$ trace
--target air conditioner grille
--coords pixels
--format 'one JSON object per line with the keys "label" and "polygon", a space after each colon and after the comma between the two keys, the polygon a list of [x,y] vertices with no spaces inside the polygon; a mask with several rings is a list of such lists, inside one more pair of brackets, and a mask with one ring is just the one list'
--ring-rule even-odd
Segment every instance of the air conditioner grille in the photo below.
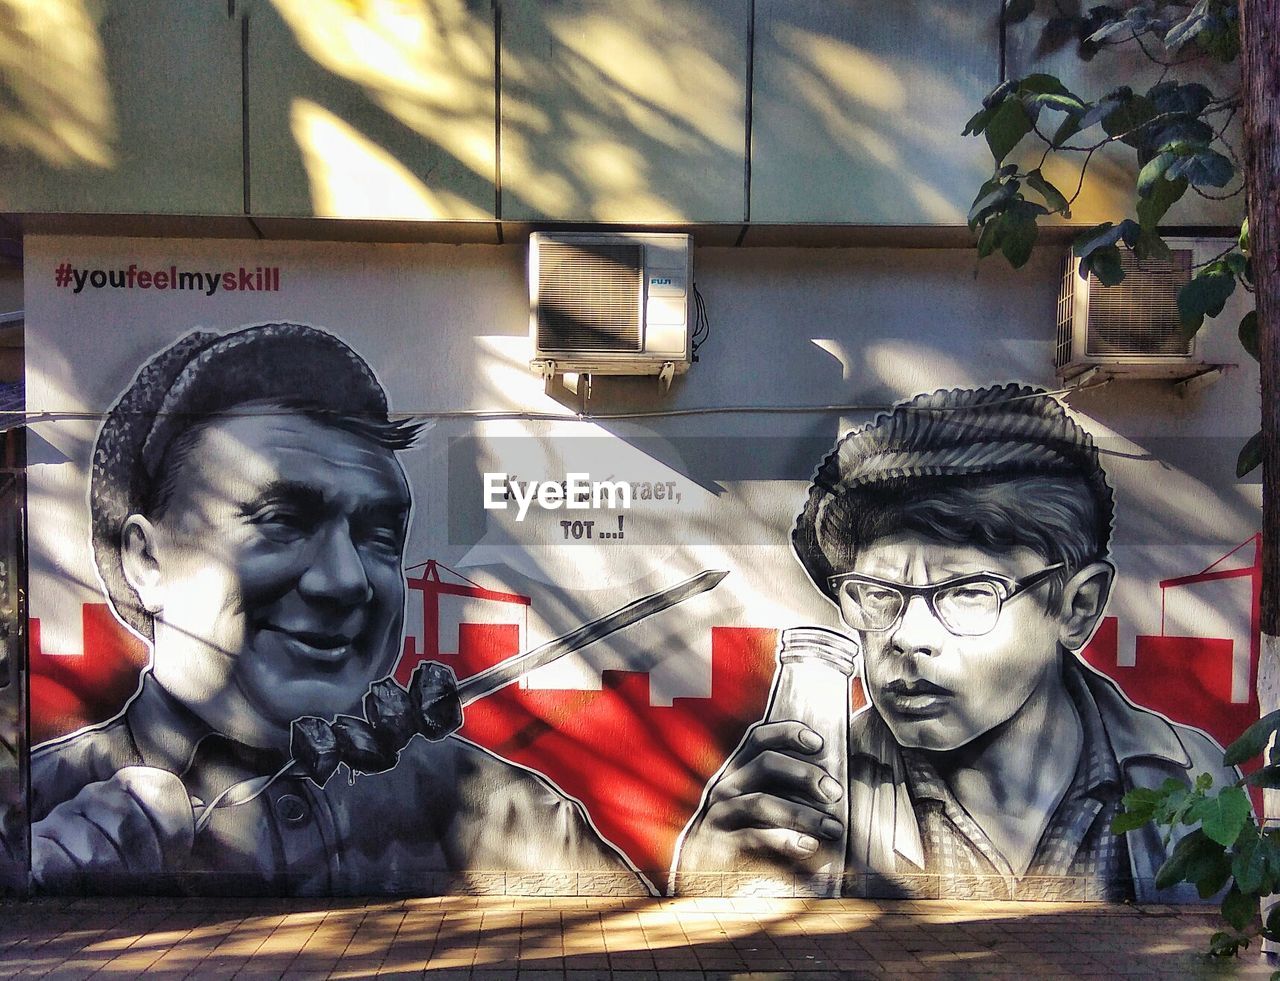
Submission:
{"label": "air conditioner grille", "polygon": [[634,243],[569,243],[544,241],[539,248],[538,261],[537,347],[541,350],[570,350],[631,352],[642,350],[641,324],[643,245]]}
{"label": "air conditioner grille", "polygon": [[1186,357],[1191,351],[1191,341],[1180,328],[1176,302],[1179,289],[1191,278],[1192,255],[1190,250],[1174,250],[1167,259],[1147,259],[1139,263],[1128,250],[1121,250],[1121,263],[1126,275],[1123,283],[1116,287],[1104,287],[1092,274],[1089,279],[1089,308],[1086,353],[1091,356],[1127,355]]}
{"label": "air conditioner grille", "polygon": [[1055,366],[1060,368],[1071,362],[1073,353],[1072,349],[1074,310],[1074,292],[1077,276],[1075,263],[1069,251],[1064,259],[1057,310],[1057,328],[1055,342]]}

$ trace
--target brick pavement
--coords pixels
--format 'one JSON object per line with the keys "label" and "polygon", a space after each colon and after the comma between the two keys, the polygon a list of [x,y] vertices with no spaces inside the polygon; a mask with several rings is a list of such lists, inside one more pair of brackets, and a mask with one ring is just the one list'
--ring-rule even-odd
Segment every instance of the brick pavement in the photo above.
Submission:
{"label": "brick pavement", "polygon": [[170,978],[315,978],[420,977],[482,981],[565,981],[662,976],[673,981],[931,977],[1268,977],[1269,972],[1253,953],[1235,961],[1211,961],[1200,953],[1216,924],[1212,910],[1171,907],[930,901],[709,899],[643,900],[449,897],[407,900],[51,899],[0,902],[0,975],[65,979],[107,976]]}

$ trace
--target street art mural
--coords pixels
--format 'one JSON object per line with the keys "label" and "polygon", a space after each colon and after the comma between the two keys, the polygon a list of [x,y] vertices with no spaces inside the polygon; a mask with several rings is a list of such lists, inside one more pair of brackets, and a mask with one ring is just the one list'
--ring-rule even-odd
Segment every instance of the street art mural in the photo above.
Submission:
{"label": "street art mural", "polygon": [[[598,838],[580,808],[534,774],[455,739],[463,702],[452,670],[435,662],[417,667],[406,689],[389,676],[400,654],[405,587],[402,561],[411,495],[396,453],[411,446],[416,427],[388,420],[385,394],[365,362],[339,339],[315,328],[275,322],[229,333],[191,333],[147,363],[108,414],[95,444],[90,495],[95,565],[114,613],[152,647],[138,690],[115,719],[43,745],[32,757],[32,877],[43,890],[144,890],[161,884],[240,892],[352,893],[449,888],[449,873],[469,870],[618,872],[640,889],[624,861]],[[340,765],[350,779],[333,779]]]}
{"label": "street art mural", "polygon": [[921,395],[842,439],[820,466],[792,535],[798,559],[859,641],[837,634],[802,638],[810,661],[838,666],[827,687],[860,668],[869,704],[850,722],[847,697],[816,717],[808,703],[819,682],[782,689],[789,665],[786,642],[770,714],[749,735],[714,782],[681,847],[680,873],[738,870],[761,864],[808,872],[818,892],[837,896],[846,888],[845,871],[900,880],[906,893],[931,889],[946,894],[1007,895],[1008,883],[1032,880],[1049,895],[1067,890],[1115,901],[1154,898],[1153,879],[1174,845],[1148,826],[1119,837],[1109,831],[1124,792],[1209,772],[1219,786],[1239,775],[1223,767],[1220,746],[1203,734],[1132,705],[1111,682],[1081,664],[1076,654],[1094,634],[1106,606],[1115,572],[1107,557],[1114,501],[1092,440],[1051,397],[1029,387],[1007,385]]}
{"label": "street art mural", "polygon": [[[1171,530],[1133,532],[1146,458],[1044,385],[952,383],[911,387],[872,410],[769,431],[701,429],[685,420],[566,418],[525,365],[524,336],[483,332],[502,316],[507,269],[472,253],[264,245],[241,261],[242,245],[47,238],[29,247],[28,382],[31,433],[30,800],[3,813],[10,868],[40,891],[299,894],[847,895],[1072,899],[1146,898],[1166,847],[1149,828],[1117,838],[1106,831],[1125,789],[1208,771],[1225,780],[1218,750],[1256,716],[1257,520],[1249,508],[1188,544]],[[190,296],[57,286],[60,269],[173,267],[270,269],[270,289]],[[89,319],[113,344],[85,343]]]}

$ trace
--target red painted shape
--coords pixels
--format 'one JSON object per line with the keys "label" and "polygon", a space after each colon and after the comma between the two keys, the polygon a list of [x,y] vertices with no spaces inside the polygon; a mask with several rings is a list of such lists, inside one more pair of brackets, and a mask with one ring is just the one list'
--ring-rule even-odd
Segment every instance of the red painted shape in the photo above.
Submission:
{"label": "red painted shape", "polygon": [[[1259,705],[1254,687],[1250,684],[1248,703],[1231,702],[1233,658],[1233,643],[1230,639],[1163,636],[1139,636],[1136,642],[1135,665],[1117,666],[1117,620],[1108,616],[1081,655],[1085,661],[1115,681],[1132,702],[1160,713],[1174,721],[1202,729],[1225,747],[1259,716]],[[1254,760],[1241,767],[1246,774],[1256,769],[1260,761]],[[1261,814],[1261,791],[1253,793],[1255,808]]]}
{"label": "red painted shape", "polygon": [[[676,838],[698,804],[705,783],[739,742],[745,729],[763,713],[773,672],[776,631],[769,628],[712,628],[712,690],[709,698],[676,698],[671,706],[650,706],[649,677],[639,672],[605,671],[601,691],[522,689],[515,685],[467,707],[462,735],[504,757],[538,770],[585,805],[601,834],[621,848],[656,885],[664,884]],[[464,625],[458,657],[442,657],[463,678],[502,658],[516,639],[516,628],[504,625]]]}
{"label": "red painted shape", "polygon": [[46,653],[42,646],[40,620],[34,617],[30,622],[30,716],[31,742],[35,744],[111,717],[117,713],[137,687],[139,673],[149,660],[148,647],[118,622],[105,603],[82,605],[83,653]]}
{"label": "red painted shape", "polygon": [[[711,630],[711,695],[705,698],[677,698],[671,706],[650,706],[649,677],[637,672],[605,671],[600,691],[524,689],[514,685],[467,708],[463,735],[498,754],[543,773],[586,806],[600,832],[625,851],[656,885],[664,883],[676,837],[697,805],[706,782],[741,739],[744,729],[763,714],[773,673],[776,630],[764,628],[716,627]],[[1220,638],[1138,637],[1135,667],[1118,667],[1118,629],[1115,617],[1106,618],[1081,657],[1115,681],[1133,702],[1205,731],[1226,745],[1259,715],[1252,683],[1248,704],[1231,704],[1232,641]],[[34,743],[113,716],[136,688],[138,673],[148,659],[147,647],[116,621],[105,604],[87,604],[82,610],[85,653],[43,652],[39,619],[31,620],[31,726]],[[421,644],[408,637],[395,676],[405,682],[420,659],[434,655],[464,678],[518,652],[521,631],[517,624],[460,624],[457,654],[439,651],[439,594],[449,593],[528,608],[529,598],[441,580],[432,563],[420,579],[409,579],[410,597],[422,594],[424,631]],[[1173,587],[1206,579],[1253,575],[1252,657],[1256,671],[1259,573],[1256,558],[1253,568],[1218,572],[1212,566],[1195,576],[1166,580],[1161,586]],[[850,701],[855,710],[866,702],[860,685],[854,685]]]}
{"label": "red painted shape", "polygon": [[[1256,695],[1248,705],[1231,703],[1232,658],[1233,644],[1230,639],[1210,638],[1141,636],[1137,638],[1136,665],[1116,666],[1114,653],[1102,653],[1096,641],[1083,651],[1085,660],[1116,681],[1133,702],[1161,713],[1176,721],[1203,729],[1224,745],[1234,739],[1242,729],[1247,714],[1257,719]],[[1115,631],[1114,618],[1108,618],[1113,636]]]}

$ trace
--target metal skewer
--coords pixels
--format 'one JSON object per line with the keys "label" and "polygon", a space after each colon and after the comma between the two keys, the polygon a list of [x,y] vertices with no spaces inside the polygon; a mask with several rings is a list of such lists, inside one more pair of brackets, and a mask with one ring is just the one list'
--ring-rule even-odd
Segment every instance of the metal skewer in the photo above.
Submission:
{"label": "metal skewer", "polygon": [[[498,691],[535,670],[639,621],[716,587],[729,573],[724,570],[706,570],[663,590],[642,597],[531,650],[511,657],[464,679],[457,685],[457,697],[463,706]],[[216,809],[241,805],[256,799],[273,783],[290,772],[296,763],[291,759],[274,774],[256,777],[233,784],[222,791],[203,808],[196,821],[195,830],[198,834],[209,824]]]}
{"label": "metal skewer", "polygon": [[457,691],[461,703],[465,705],[495,692],[537,669],[617,631],[711,589],[718,585],[728,573],[722,570],[707,570],[656,593],[643,597],[525,653],[506,659],[459,682]]}

